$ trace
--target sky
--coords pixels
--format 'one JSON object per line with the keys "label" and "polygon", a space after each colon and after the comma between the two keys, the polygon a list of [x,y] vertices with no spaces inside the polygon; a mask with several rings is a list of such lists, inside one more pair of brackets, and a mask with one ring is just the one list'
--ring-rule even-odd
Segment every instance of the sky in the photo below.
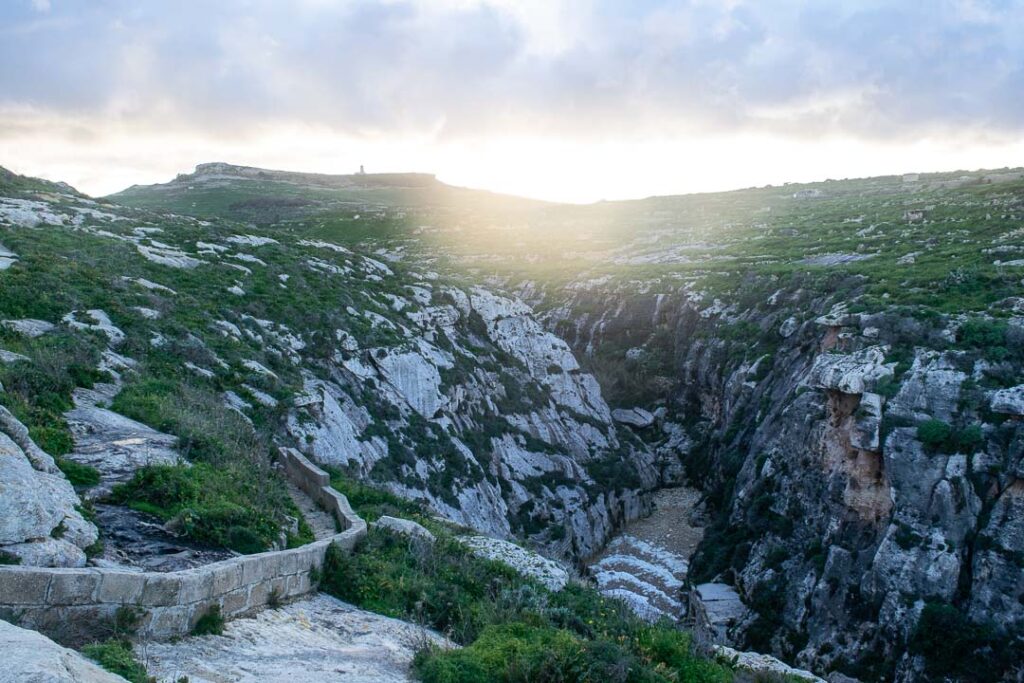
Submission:
{"label": "sky", "polygon": [[325,173],[413,171],[432,172],[445,182],[553,200],[583,202],[892,173],[1024,166],[1024,0],[402,0],[0,0],[0,166],[70,184],[97,196],[137,183],[164,182],[207,160]]}

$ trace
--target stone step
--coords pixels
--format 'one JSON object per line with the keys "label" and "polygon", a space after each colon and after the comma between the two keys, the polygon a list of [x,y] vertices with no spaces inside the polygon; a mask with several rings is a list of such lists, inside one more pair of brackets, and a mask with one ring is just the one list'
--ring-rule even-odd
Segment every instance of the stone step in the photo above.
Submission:
{"label": "stone step", "polygon": [[330,537],[338,533],[336,523],[332,516],[317,505],[309,496],[293,483],[289,481],[287,487],[291,497],[312,529],[316,540],[322,540]]}

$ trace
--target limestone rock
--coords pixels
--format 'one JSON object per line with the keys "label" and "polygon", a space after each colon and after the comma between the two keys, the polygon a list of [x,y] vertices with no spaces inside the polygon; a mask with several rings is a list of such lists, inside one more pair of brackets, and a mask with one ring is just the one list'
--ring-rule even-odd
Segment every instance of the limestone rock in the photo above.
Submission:
{"label": "limestone rock", "polygon": [[188,637],[172,643],[150,643],[145,647],[149,672],[160,680],[174,681],[185,675],[191,683],[261,683],[265,681],[301,681],[305,683],[327,683],[342,680],[348,683],[404,683],[409,680],[409,669],[415,652],[426,644],[452,647],[441,635],[418,626],[362,610],[321,593],[309,599],[259,613],[255,618],[231,620],[221,636]]}
{"label": "limestone rock", "polygon": [[637,407],[628,409],[614,409],[611,414],[613,419],[618,422],[637,428],[645,428],[654,424],[655,418],[649,411]]}
{"label": "limestone rock", "polygon": [[992,394],[990,404],[992,412],[1020,416],[1024,416],[1024,383],[1011,388],[997,390]]}
{"label": "limestone rock", "polygon": [[851,354],[829,353],[818,355],[805,380],[806,384],[816,388],[840,391],[847,394],[861,394],[875,381],[883,377],[893,375],[893,368],[885,364],[886,348],[878,346],[873,346]]}
{"label": "limestone rock", "polygon": [[0,620],[0,652],[4,653],[3,665],[0,669],[0,682],[8,683],[126,683],[122,677],[106,671],[77,652],[61,646],[37,632],[21,628]]}
{"label": "limestone rock", "polygon": [[411,520],[403,519],[385,515],[380,517],[377,521],[371,524],[371,526],[384,528],[405,536],[424,539],[429,542],[433,542],[435,538],[434,534],[421,525]]}
{"label": "limestone rock", "polygon": [[35,469],[20,446],[7,435],[0,431],[0,545],[4,550],[21,558],[23,564],[41,566],[84,566],[86,558],[82,549],[95,542],[98,535],[94,526],[82,518],[76,507],[81,503],[73,488],[61,473],[46,472]]}
{"label": "limestone rock", "polygon": [[538,580],[551,590],[558,591],[565,587],[569,578],[568,572],[557,562],[510,542],[484,536],[471,536],[460,539],[475,555],[488,559],[504,562],[524,575]]}
{"label": "limestone rock", "polygon": [[713,651],[717,658],[736,669],[747,672],[759,677],[779,677],[789,681],[805,681],[809,683],[826,683],[825,680],[808,671],[792,667],[772,656],[753,652],[742,652],[726,646],[714,645]]}
{"label": "limestone rock", "polygon": [[6,320],[0,321],[0,325],[26,337],[33,338],[41,336],[55,329],[55,325],[47,321],[32,319],[18,319],[16,320]]}

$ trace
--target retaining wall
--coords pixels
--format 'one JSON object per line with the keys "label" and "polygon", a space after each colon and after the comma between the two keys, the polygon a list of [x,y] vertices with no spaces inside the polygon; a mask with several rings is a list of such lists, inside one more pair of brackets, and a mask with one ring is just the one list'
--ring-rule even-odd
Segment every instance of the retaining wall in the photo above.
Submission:
{"label": "retaining wall", "polygon": [[162,639],[189,634],[199,618],[217,604],[226,620],[254,612],[276,599],[288,600],[316,590],[310,573],[321,569],[328,547],[333,543],[348,553],[366,532],[366,523],[353,512],[344,496],[329,487],[329,476],[293,449],[281,449],[278,455],[286,476],[335,517],[341,531],[333,537],[293,549],[243,556],[187,570],[172,572],[139,572],[102,568],[83,569],[0,566],[0,617],[26,628],[38,630],[61,642],[76,644],[110,636],[115,612],[122,606],[138,607],[141,617],[138,633],[144,638]]}

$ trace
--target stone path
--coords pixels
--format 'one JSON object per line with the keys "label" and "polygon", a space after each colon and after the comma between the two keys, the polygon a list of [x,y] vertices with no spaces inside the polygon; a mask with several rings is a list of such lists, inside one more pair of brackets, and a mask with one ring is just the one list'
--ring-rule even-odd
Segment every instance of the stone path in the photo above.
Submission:
{"label": "stone path", "polygon": [[639,615],[653,620],[663,616],[680,619],[685,611],[679,593],[687,577],[689,559],[703,536],[703,529],[690,523],[693,510],[700,498],[699,491],[682,487],[662,490],[655,494],[654,510],[650,516],[627,524],[619,536],[612,540],[605,549],[589,561],[590,571],[603,594],[619,598],[630,604]]}
{"label": "stone path", "polygon": [[222,636],[188,637],[173,643],[154,643],[138,648],[138,654],[159,682],[173,682],[186,675],[191,683],[263,683],[284,682],[321,683],[341,681],[348,683],[395,683],[408,681],[410,664],[416,651],[427,643],[444,644],[444,639],[436,633],[418,626],[361,610],[323,594],[261,613],[254,617],[229,621]]}
{"label": "stone path", "polygon": [[293,483],[286,480],[287,487],[291,497],[312,529],[316,540],[323,540],[338,533],[336,522],[332,516],[313,501],[309,496]]}

